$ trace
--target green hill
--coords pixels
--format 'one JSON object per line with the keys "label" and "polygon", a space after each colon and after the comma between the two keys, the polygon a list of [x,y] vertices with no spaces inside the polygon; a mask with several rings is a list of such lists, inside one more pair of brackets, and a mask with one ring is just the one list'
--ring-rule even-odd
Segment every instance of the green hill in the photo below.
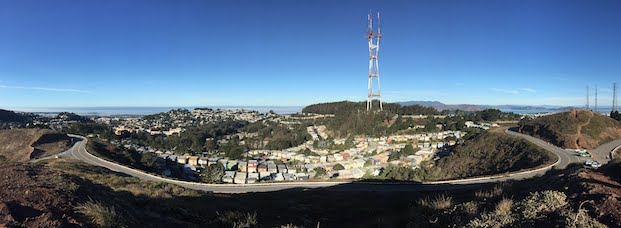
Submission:
{"label": "green hill", "polygon": [[474,139],[468,140],[463,144],[456,146],[453,152],[449,155],[437,161],[435,165],[417,170],[421,180],[439,180],[491,175],[522,170],[536,167],[556,161],[556,158],[546,151],[521,138],[500,133],[487,132],[480,135]]}
{"label": "green hill", "polygon": [[621,123],[609,117],[586,110],[573,110],[567,112],[559,113],[530,120],[521,122],[519,127],[519,131],[542,139],[562,148],[577,148],[592,149],[610,141],[621,138]]}

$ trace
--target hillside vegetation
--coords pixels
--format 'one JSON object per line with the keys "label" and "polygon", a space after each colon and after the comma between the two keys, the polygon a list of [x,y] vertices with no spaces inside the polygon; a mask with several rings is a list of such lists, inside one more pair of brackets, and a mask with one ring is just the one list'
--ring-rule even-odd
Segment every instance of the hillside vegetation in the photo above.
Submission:
{"label": "hillside vegetation", "polygon": [[[566,170],[554,170],[544,176],[532,179],[493,186],[473,186],[474,188],[450,190],[442,192],[419,192],[412,194],[396,194],[392,192],[344,192],[327,189],[314,189],[306,191],[282,191],[259,193],[231,194],[218,194],[187,189],[172,184],[152,182],[121,176],[110,170],[91,166],[75,160],[56,159],[47,164],[10,164],[0,165],[0,172],[10,176],[0,180],[0,226],[48,227],[69,226],[110,227],[191,227],[197,226],[216,227],[545,227],[592,227],[615,226],[621,222],[621,216],[618,212],[619,183],[593,170],[576,167]],[[590,200],[588,204],[582,205],[586,200]]]}
{"label": "hillside vegetation", "polygon": [[436,180],[453,179],[498,174],[532,168],[555,162],[556,158],[546,151],[521,138],[507,135],[503,133],[486,132],[471,140],[468,140],[463,144],[456,146],[451,154],[439,160],[434,164],[429,164],[417,170],[419,180]]}
{"label": "hillside vegetation", "polygon": [[70,138],[65,134],[60,133],[47,129],[34,129],[22,129],[0,130],[0,162],[16,162],[48,156],[65,151],[71,144]]}
{"label": "hillside vegetation", "polygon": [[572,148],[577,149],[581,148],[588,149],[592,149],[610,141],[621,138],[621,123],[609,117],[586,110],[573,110],[567,112],[559,113],[521,122],[519,127],[519,131],[542,139],[562,148]]}

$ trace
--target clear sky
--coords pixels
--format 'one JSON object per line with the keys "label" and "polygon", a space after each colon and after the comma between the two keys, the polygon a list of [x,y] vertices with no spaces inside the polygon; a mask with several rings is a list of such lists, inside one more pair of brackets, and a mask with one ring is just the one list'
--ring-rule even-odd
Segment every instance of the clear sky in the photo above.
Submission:
{"label": "clear sky", "polygon": [[382,12],[382,38],[380,54],[382,93],[385,101],[435,100],[451,104],[585,105],[585,85],[599,85],[599,105],[610,105],[612,82],[621,77],[621,1],[542,1],[538,0],[400,1],[267,0],[255,1],[130,1],[122,0],[100,1],[64,1],[0,0],[0,107],[129,106],[286,105],[305,105],[318,102],[346,100],[360,101],[366,98],[368,51],[365,35],[367,14],[370,9]]}

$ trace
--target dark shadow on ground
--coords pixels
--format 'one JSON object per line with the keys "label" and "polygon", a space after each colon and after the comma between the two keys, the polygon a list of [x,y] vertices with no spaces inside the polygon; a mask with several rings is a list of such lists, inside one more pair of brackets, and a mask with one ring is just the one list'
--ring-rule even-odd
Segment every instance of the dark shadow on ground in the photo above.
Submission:
{"label": "dark shadow on ground", "polygon": [[[224,194],[208,192],[196,192],[170,185],[151,182],[152,190],[163,191],[167,196],[146,192],[136,195],[126,191],[115,191],[108,187],[75,177],[82,187],[78,192],[80,199],[85,200],[90,198],[115,207],[124,217],[124,221],[131,227],[137,225],[150,227],[191,226],[233,226],[227,219],[234,220],[256,212],[256,219],[261,227],[278,227],[289,224],[306,227],[347,227],[401,227],[414,224],[421,227],[446,226],[443,222],[431,223],[428,220],[441,215],[421,207],[419,201],[426,198],[433,198],[439,195],[451,196],[454,205],[468,201],[495,202],[501,198],[524,197],[531,192],[554,189],[559,190],[568,189],[568,170],[578,169],[580,165],[572,165],[566,170],[551,170],[542,176],[527,180],[485,184],[446,184],[430,186],[419,183],[387,181],[381,182],[357,181],[350,183],[320,188],[294,188],[277,191],[234,194]],[[477,192],[486,192],[500,185],[503,191],[498,195],[480,198]],[[99,167],[97,172],[107,172],[118,175]],[[479,209],[489,211],[495,209],[491,207]],[[188,196],[188,191],[198,195]],[[134,182],[136,178],[129,178],[130,182]]]}

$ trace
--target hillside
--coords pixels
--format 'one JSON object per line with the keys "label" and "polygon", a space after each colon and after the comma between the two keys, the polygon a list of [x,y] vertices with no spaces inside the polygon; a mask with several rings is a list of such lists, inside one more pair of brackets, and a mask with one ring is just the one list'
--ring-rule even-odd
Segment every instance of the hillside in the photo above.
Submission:
{"label": "hillside", "polygon": [[417,171],[421,180],[434,180],[453,179],[497,174],[533,168],[554,162],[556,158],[546,151],[521,138],[507,135],[503,133],[488,132],[482,134],[471,140],[468,140],[463,144],[456,146],[451,154],[438,160],[435,165],[424,167]]}
{"label": "hillside", "polygon": [[65,151],[71,144],[70,138],[65,134],[60,133],[47,129],[39,129],[34,128],[30,129],[22,129],[0,130],[0,162],[7,161],[15,162],[22,161],[26,161],[34,158],[38,158],[48,156]]}
{"label": "hillside", "polygon": [[90,166],[74,160],[57,159],[45,164],[10,164],[0,165],[0,172],[9,176],[0,180],[0,226],[47,227],[69,226],[134,227],[189,227],[196,226],[219,227],[433,227],[566,227],[601,227],[605,224],[614,227],[621,224],[621,215],[618,210],[621,185],[618,179],[597,171],[574,166],[566,170],[554,170],[543,176],[528,180],[492,185],[479,185],[472,188],[410,194],[401,194],[393,192],[348,192],[334,191],[330,188],[301,191],[292,190],[260,193],[230,194],[219,194],[185,189],[171,184],[150,182],[123,176],[106,169]]}
{"label": "hillside", "polygon": [[571,148],[576,149],[580,148],[589,149],[597,148],[598,146],[613,140],[621,138],[621,122],[615,120],[603,115],[584,110],[571,110],[573,111],[564,112],[537,118],[535,119],[521,122],[519,128],[519,132],[537,137],[563,148]]}

